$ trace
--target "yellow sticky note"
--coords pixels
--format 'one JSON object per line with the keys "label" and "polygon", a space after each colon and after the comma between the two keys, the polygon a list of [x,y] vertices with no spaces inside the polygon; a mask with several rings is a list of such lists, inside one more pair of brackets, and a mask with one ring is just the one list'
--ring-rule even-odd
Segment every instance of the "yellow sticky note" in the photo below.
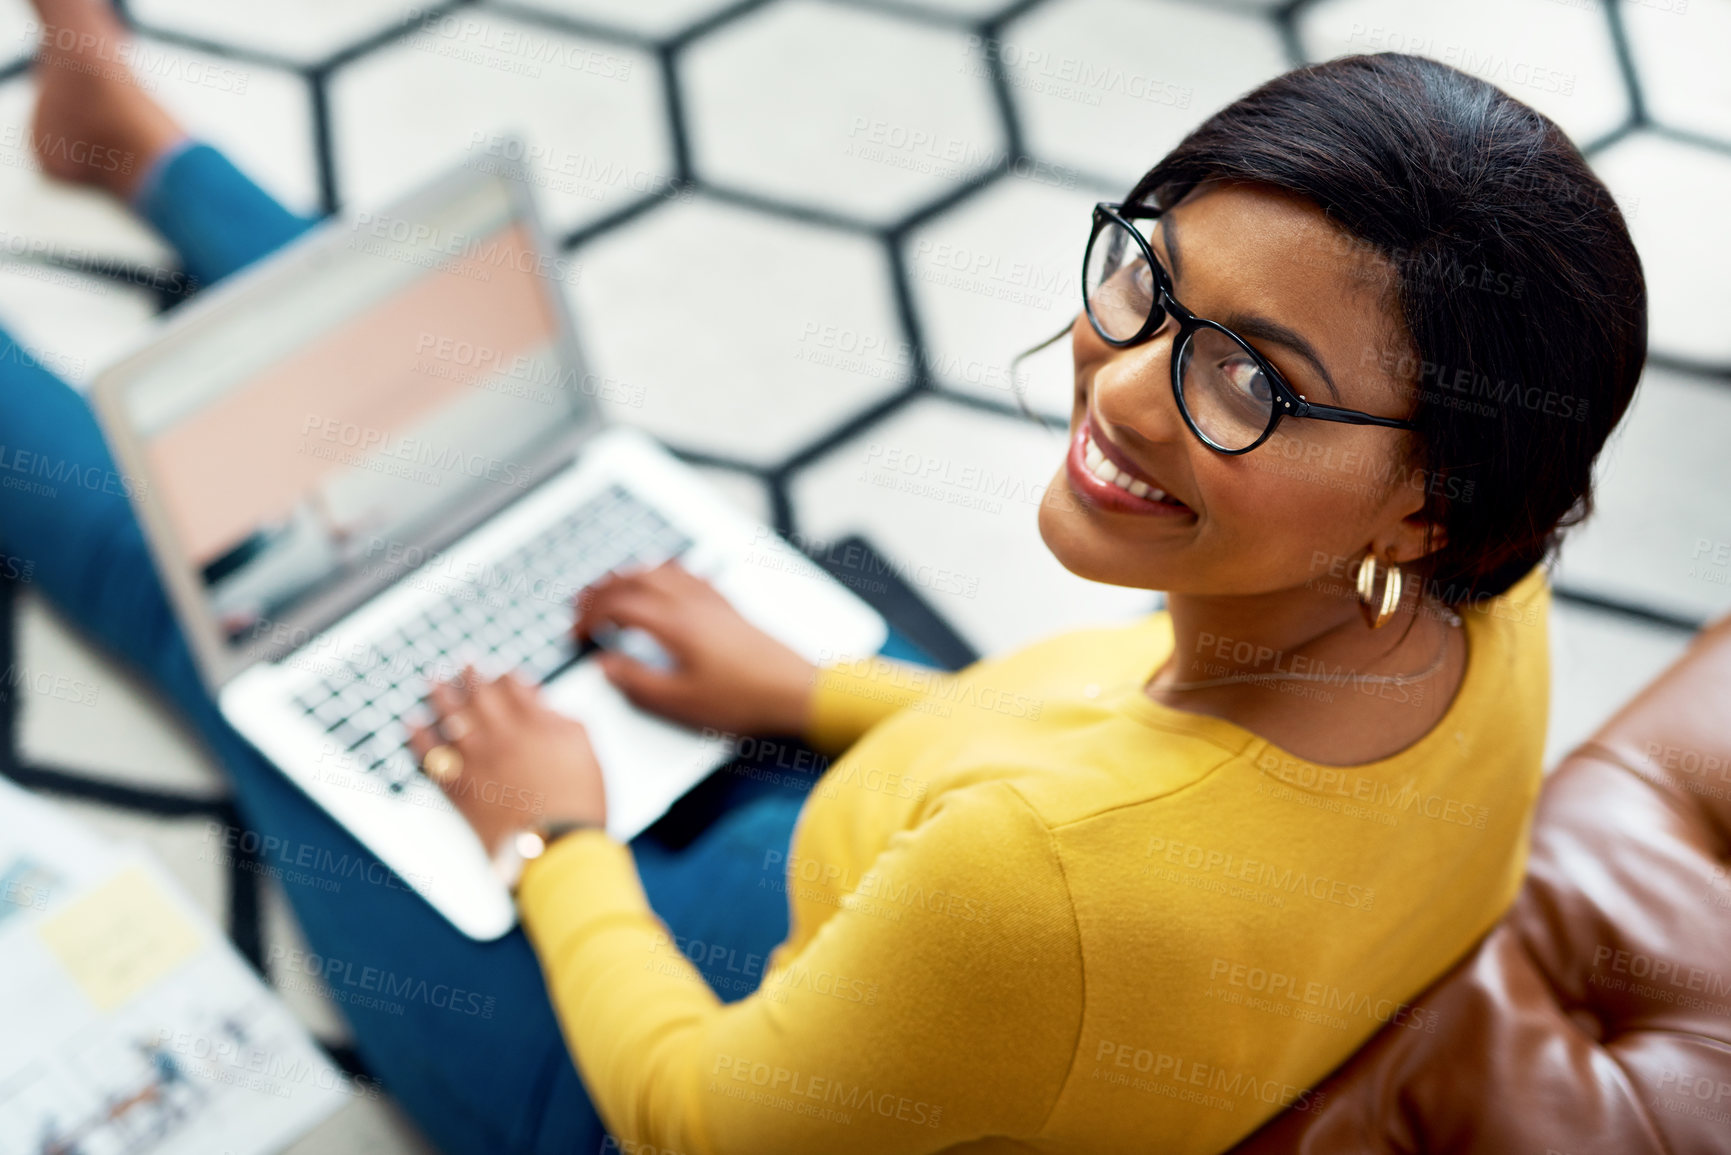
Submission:
{"label": "yellow sticky note", "polygon": [[95,1005],[105,1012],[120,1006],[194,955],[203,945],[199,930],[179,909],[144,868],[135,865],[110,878],[40,925],[39,934]]}

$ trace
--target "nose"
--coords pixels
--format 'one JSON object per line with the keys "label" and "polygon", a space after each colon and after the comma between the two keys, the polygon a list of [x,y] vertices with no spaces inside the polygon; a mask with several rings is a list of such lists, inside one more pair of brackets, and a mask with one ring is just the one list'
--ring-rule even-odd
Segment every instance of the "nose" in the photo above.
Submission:
{"label": "nose", "polygon": [[1146,341],[1127,348],[1112,348],[1099,362],[1092,381],[1091,408],[1097,420],[1104,422],[1111,432],[1150,443],[1176,442],[1186,434],[1171,386],[1171,359],[1178,325],[1170,318]]}

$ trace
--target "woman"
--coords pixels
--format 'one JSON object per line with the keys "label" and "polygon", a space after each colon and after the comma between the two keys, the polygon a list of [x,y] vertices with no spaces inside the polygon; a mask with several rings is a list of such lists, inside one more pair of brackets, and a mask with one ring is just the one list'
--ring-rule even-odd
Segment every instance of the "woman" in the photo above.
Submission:
{"label": "woman", "polygon": [[[746,792],[687,845],[606,838],[604,790],[584,734],[512,679],[438,687],[416,749],[450,773],[450,795],[489,846],[545,843],[520,876],[524,936],[469,944],[400,889],[338,894],[290,888],[303,926],[327,977],[364,966],[431,977],[496,1001],[491,1016],[350,1013],[362,1054],[447,1150],[753,1152],[1222,1151],[1284,1106],[1315,1107],[1310,1088],[1384,1023],[1428,1029],[1407,1004],[1494,923],[1516,892],[1540,770],[1547,703],[1544,561],[1563,526],[1586,512],[1593,460],[1628,404],[1645,355],[1642,271],[1617,209],[1556,126],[1483,82],[1416,57],[1351,58],[1284,76],[1215,115],[1092,222],[1083,307],[1070,333],[1076,366],[1070,446],[1040,511],[1039,531],[1060,562],[1086,578],[1167,592],[1167,611],[1121,628],[1071,633],[946,678],[882,660],[817,671],[740,619],[706,584],[675,567],[608,578],[581,599],[576,629],[646,629],[675,660],[665,671],[607,654],[606,673],[639,704],[681,721],[752,735],[798,734],[840,756],[804,806],[786,792]],[[160,680],[227,764],[248,820],[285,839],[353,846],[228,730],[202,696],[122,500],[81,492],[51,500],[0,494],[0,542],[38,562],[39,581],[69,612]],[[134,195],[201,278],[222,276],[297,228],[217,157],[143,115],[140,95],[70,67],[61,78],[149,163]],[[10,440],[98,465],[107,455],[75,397],[39,371],[5,391]],[[546,822],[525,833],[520,810],[488,807],[499,783],[540,794]],[[38,0],[46,22],[109,22],[91,0]]]}

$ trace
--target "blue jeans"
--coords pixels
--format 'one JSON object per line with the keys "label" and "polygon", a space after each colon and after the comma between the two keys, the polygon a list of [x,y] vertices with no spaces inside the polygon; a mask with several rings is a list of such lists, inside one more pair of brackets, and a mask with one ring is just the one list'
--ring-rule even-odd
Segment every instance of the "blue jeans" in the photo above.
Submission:
{"label": "blue jeans", "polygon": [[[154,569],[119,473],[85,400],[0,334],[0,550],[33,565],[32,583],[72,622],[143,674],[188,720],[229,777],[239,813],[285,862],[366,864],[333,881],[328,871],[284,869],[284,885],[312,954],[288,960],[288,970],[320,974],[337,995],[364,1061],[436,1144],[447,1152],[598,1152],[611,1148],[565,1047],[533,953],[520,929],[489,944],[468,940],[397,880],[224,722],[202,684]],[[759,886],[769,851],[785,853],[811,774],[717,774],[681,806],[682,822],[662,822],[631,845],[650,901],[723,999],[732,1001],[754,989],[756,976],[739,960],[764,957],[787,933],[787,909],[780,888]],[[144,192],[137,207],[179,252],[189,275],[202,283],[215,282],[294,238],[313,225],[280,207],[213,149],[195,146],[172,157]],[[357,995],[377,989],[382,974],[403,994],[376,1007]],[[886,651],[917,659],[918,651],[899,642]]]}

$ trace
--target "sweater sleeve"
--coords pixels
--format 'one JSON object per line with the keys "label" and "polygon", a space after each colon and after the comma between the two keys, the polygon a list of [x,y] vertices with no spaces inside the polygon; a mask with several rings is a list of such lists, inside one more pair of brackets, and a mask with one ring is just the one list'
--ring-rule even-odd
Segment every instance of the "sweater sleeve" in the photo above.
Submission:
{"label": "sweater sleeve", "polygon": [[520,892],[524,925],[541,961],[563,1031],[599,1113],[621,1146],[705,1155],[806,1155],[815,1151],[880,1155],[936,1151],[986,1135],[1033,1135],[1050,1114],[1069,1070],[1082,1014],[1081,954],[1074,914],[1048,829],[1009,787],[993,781],[945,796],[921,825],[898,835],[801,952],[777,950],[756,993],[723,1006],[648,908],[628,850],[597,832],[573,833],[527,869]]}
{"label": "sweater sleeve", "polygon": [[915,707],[927,699],[943,696],[954,683],[955,675],[877,657],[823,667],[816,677],[810,715],[803,739],[815,749],[834,754],[847,748],[870,728],[902,708]]}

